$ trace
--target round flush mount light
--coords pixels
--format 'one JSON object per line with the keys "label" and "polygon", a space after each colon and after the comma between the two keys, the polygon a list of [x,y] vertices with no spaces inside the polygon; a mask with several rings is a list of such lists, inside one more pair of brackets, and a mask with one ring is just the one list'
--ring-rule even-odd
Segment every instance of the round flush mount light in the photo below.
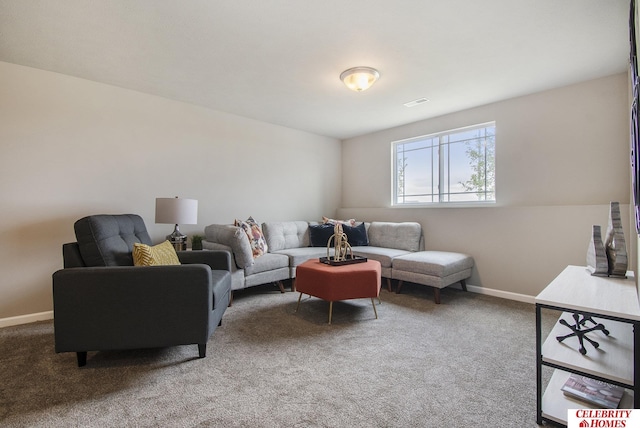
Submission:
{"label": "round flush mount light", "polygon": [[355,67],[346,70],[340,74],[340,78],[349,89],[359,92],[367,89],[373,85],[378,80],[380,76],[379,72],[375,69],[370,67]]}

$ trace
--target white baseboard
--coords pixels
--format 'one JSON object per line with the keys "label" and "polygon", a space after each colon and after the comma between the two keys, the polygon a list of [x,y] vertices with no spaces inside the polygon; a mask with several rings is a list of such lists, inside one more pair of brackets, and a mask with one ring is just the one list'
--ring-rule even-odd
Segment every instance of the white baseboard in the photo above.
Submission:
{"label": "white baseboard", "polygon": [[535,304],[535,297],[533,296],[493,289],[477,286],[467,284],[467,290],[471,292],[488,295],[501,298],[518,301],[526,303]]}
{"label": "white baseboard", "polygon": [[[511,300],[534,304],[535,302],[535,297],[516,293],[492,289],[467,284],[467,290],[473,292]],[[0,328],[30,323],[40,321],[53,319],[53,311],[47,311],[38,313],[0,319]]]}
{"label": "white baseboard", "polygon": [[5,318],[0,318],[0,328],[30,323],[40,321],[53,319],[53,311],[47,311],[43,312],[18,316]]}

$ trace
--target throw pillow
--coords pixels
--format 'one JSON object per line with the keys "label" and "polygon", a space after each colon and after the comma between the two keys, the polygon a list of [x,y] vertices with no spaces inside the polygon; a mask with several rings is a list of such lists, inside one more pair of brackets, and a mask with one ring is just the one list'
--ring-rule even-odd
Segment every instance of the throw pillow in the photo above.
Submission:
{"label": "throw pillow", "polygon": [[168,241],[164,241],[163,243],[153,246],[134,242],[132,255],[134,263],[134,266],[146,266],[169,265],[181,265],[176,252],[172,244]]}
{"label": "throw pillow", "polygon": [[309,230],[311,245],[313,247],[326,247],[330,238],[334,233],[334,224],[325,223],[327,224],[309,225]]}
{"label": "throw pillow", "polygon": [[343,231],[347,236],[348,243],[353,247],[358,246],[368,246],[369,244],[365,224],[363,221],[360,225],[354,227],[347,225],[343,225]]}
{"label": "throw pillow", "polygon": [[356,221],[355,219],[341,220],[337,220],[329,218],[323,215],[322,220],[323,218],[323,223],[328,224],[326,223],[331,224],[335,225],[335,224],[339,223],[343,225],[354,226],[356,225]]}
{"label": "throw pillow", "polygon": [[249,240],[249,241],[254,259],[268,252],[268,247],[259,224],[250,216],[246,221],[235,220],[234,225],[243,229]]}

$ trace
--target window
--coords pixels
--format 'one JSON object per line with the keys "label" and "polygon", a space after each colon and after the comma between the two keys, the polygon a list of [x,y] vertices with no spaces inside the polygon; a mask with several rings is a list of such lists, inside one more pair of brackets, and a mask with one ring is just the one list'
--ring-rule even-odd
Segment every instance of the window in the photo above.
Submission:
{"label": "window", "polygon": [[400,206],[436,203],[477,202],[495,202],[495,122],[479,125],[393,142],[393,205]]}

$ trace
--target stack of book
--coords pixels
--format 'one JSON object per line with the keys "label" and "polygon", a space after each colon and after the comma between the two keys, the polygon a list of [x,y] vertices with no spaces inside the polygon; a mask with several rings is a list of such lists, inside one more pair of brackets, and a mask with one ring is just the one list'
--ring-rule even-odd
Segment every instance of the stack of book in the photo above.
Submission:
{"label": "stack of book", "polygon": [[572,373],[561,389],[567,397],[574,398],[594,406],[602,408],[613,409],[617,408],[624,392],[624,388],[604,382],[603,382],[580,375]]}

